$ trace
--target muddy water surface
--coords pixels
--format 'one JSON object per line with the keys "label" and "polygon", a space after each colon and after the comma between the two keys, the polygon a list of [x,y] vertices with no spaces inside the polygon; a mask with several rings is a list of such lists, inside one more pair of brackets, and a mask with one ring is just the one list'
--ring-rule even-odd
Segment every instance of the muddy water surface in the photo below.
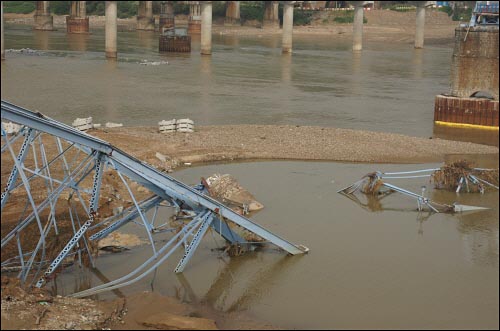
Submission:
{"label": "muddy water surface", "polygon": [[[492,208],[486,211],[458,215],[417,213],[415,201],[400,195],[392,195],[377,203],[362,207],[336,192],[372,170],[392,171],[411,170],[441,166],[437,164],[417,165],[379,165],[303,162],[263,162],[242,164],[214,165],[188,169],[175,173],[175,177],[190,183],[216,172],[231,173],[265,205],[264,209],[252,217],[257,222],[287,239],[310,247],[309,255],[290,257],[271,248],[232,259],[222,257],[216,249],[222,243],[217,236],[208,233],[183,274],[178,276],[172,273],[182,253],[178,252],[153,275],[136,284],[121,290],[124,295],[143,290],[153,290],[159,293],[178,297],[185,302],[206,304],[222,312],[243,312],[261,321],[288,328],[499,328],[499,255],[498,192],[490,192],[484,195],[452,193],[432,190],[426,180],[391,180],[395,184],[419,193],[422,185],[427,185],[431,198],[439,202],[450,203],[455,202]],[[69,272],[58,279],[59,291],[74,291],[76,284],[82,287],[99,284],[100,279],[114,279],[138,265],[151,253],[151,247],[147,245],[129,252],[101,257],[98,261],[98,273],[85,272],[83,277]],[[498,166],[498,160],[492,159],[482,166]],[[116,294],[103,294],[100,298],[112,298]],[[138,233],[135,225],[126,230]]]}
{"label": "muddy water surface", "polygon": [[[104,30],[93,29],[91,35],[68,35],[63,29],[49,32],[33,31],[31,26],[7,25],[5,35],[5,49],[30,48],[45,51],[41,56],[31,56],[7,52],[7,60],[1,63],[2,98],[26,107],[39,110],[57,119],[69,123],[77,117],[93,116],[96,123],[121,122],[127,125],[155,125],[159,120],[190,117],[198,124],[282,124],[319,125],[402,133],[418,136],[432,136],[434,95],[448,91],[452,48],[448,45],[442,47],[430,46],[417,51],[409,44],[365,42],[362,54],[352,54],[350,40],[333,36],[294,36],[294,52],[291,57],[281,55],[281,35],[241,36],[214,35],[213,56],[201,57],[199,53],[199,37],[193,36],[193,49],[190,54],[158,55],[158,34],[151,32],[123,31],[118,34],[119,62],[109,62],[104,59]],[[158,65],[139,65],[143,60],[162,63]]]}

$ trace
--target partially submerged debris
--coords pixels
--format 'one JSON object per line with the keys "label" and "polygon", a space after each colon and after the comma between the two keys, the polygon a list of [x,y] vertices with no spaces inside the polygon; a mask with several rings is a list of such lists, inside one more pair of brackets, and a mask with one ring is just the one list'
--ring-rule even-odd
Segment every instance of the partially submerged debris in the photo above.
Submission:
{"label": "partially submerged debris", "polygon": [[484,193],[486,188],[494,188],[498,189],[499,179],[499,169],[492,169],[476,168],[470,163],[465,160],[460,160],[444,166],[437,170],[432,174],[431,179],[437,189],[444,189],[456,191],[458,193],[463,190],[470,193]]}
{"label": "partially submerged debris", "polygon": [[438,203],[429,199],[425,195],[425,186],[422,186],[422,190],[421,194],[415,193],[386,182],[387,179],[403,179],[422,178],[429,177],[435,184],[436,188],[446,188],[455,190],[458,194],[463,187],[467,187],[467,192],[479,192],[484,193],[485,185],[498,189],[498,187],[491,182],[498,184],[498,169],[493,169],[473,168],[467,161],[460,161],[435,169],[426,169],[413,171],[384,173],[379,171],[370,173],[366,175],[360,180],[337,192],[348,196],[352,200],[363,205],[359,199],[355,198],[355,193],[360,192],[366,195],[375,197],[379,200],[392,193],[398,192],[417,200],[418,211],[421,211],[425,205],[433,212],[442,212],[449,213],[484,210],[488,208],[455,204],[457,203],[449,204]]}
{"label": "partially submerged debris", "polygon": [[249,191],[242,187],[234,177],[228,174],[220,175],[222,174],[214,174],[206,179],[206,182],[209,186],[209,190],[214,197],[223,203],[228,205],[231,207],[236,208],[243,214],[263,209],[264,207],[261,203],[257,201],[253,195]]}
{"label": "partially submerged debris", "polygon": [[131,247],[138,246],[146,243],[137,236],[137,235],[118,232],[113,232],[107,236],[102,239],[98,241],[98,248],[101,250],[111,252],[121,252],[127,250]]}

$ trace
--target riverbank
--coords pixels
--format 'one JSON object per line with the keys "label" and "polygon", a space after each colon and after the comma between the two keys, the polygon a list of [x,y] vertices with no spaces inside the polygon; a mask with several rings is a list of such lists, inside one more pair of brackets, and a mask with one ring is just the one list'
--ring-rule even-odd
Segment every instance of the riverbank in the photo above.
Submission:
{"label": "riverbank", "polygon": [[[106,140],[139,158],[160,168],[171,170],[186,163],[193,164],[201,164],[211,162],[225,162],[263,160],[302,160],[383,163],[422,163],[443,162],[448,154],[498,154],[498,147],[448,140],[413,137],[397,134],[325,127],[281,125],[227,125],[225,126],[199,126],[194,133],[180,133],[162,134],[154,127],[127,127],[92,130],[90,134]],[[167,161],[163,162],[156,157],[156,152],[167,156]],[[145,145],[145,141],[155,144]]]}

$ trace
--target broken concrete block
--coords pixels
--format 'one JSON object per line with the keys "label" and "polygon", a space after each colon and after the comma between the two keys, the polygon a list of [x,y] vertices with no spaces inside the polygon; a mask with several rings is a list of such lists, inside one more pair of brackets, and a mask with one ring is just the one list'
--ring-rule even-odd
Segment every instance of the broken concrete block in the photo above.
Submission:
{"label": "broken concrete block", "polygon": [[117,215],[123,212],[123,206],[121,206],[113,208],[113,215]]}
{"label": "broken concrete block", "polygon": [[77,118],[73,121],[72,126],[81,131],[86,131],[93,128],[93,126],[92,121],[93,121],[92,117],[87,117],[89,118]]}
{"label": "broken concrete block", "polygon": [[20,131],[22,127],[21,125],[15,123],[9,122],[2,122],[3,126],[4,129],[7,134],[14,134]]}
{"label": "broken concrete block", "polygon": [[167,156],[158,152],[156,154],[156,159],[157,157],[160,161],[165,162],[167,162],[167,160],[170,160],[170,157]]}
{"label": "broken concrete block", "polygon": [[105,125],[106,128],[112,128],[119,127],[123,127],[123,125],[124,124],[120,123],[107,122]]}

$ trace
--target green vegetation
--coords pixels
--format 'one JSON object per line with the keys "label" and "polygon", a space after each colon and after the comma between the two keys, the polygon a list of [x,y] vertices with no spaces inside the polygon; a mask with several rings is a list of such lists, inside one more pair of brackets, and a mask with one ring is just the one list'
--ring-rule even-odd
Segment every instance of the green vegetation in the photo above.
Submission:
{"label": "green vegetation", "polygon": [[472,14],[472,8],[466,8],[468,9],[462,8],[455,8],[454,12],[453,10],[452,20],[455,21],[470,21]]}
{"label": "green vegetation", "polygon": [[189,5],[180,3],[179,2],[175,2],[174,5],[174,10],[175,14],[188,15],[189,15],[190,10]]}
{"label": "green vegetation", "polygon": [[[35,11],[35,1],[4,1],[4,11],[7,13],[16,13],[27,14]],[[137,14],[138,1],[118,1],[118,12],[117,14],[119,18],[126,18],[134,16]],[[50,6],[51,12],[57,15],[68,15],[70,11],[70,1],[51,1]],[[87,15],[105,15],[105,6],[104,1],[87,1]]]}
{"label": "green vegetation", "polygon": [[216,1],[212,2],[212,16],[215,17],[225,17],[226,11],[225,3],[220,1]]}
{"label": "green vegetation", "polygon": [[138,9],[138,2],[136,1],[118,1],[117,4],[117,16],[120,18],[129,18],[134,16],[137,15]]}
{"label": "green vegetation", "polygon": [[70,11],[70,1],[52,1],[51,0],[50,5],[51,12],[57,15],[68,15]]}
{"label": "green vegetation", "polygon": [[[342,11],[341,14],[338,15],[333,18],[334,22],[341,23],[353,23],[354,21],[354,11]],[[367,21],[366,17],[363,17],[363,23],[367,23]]]}
{"label": "green vegetation", "polygon": [[294,9],[294,25],[299,26],[305,25],[309,25],[312,20],[312,19],[314,12],[312,11],[307,11]]}
{"label": "green vegetation", "polygon": [[416,11],[416,7],[415,6],[407,5],[396,4],[391,6],[390,5],[389,9],[394,11],[401,12],[405,12]]}
{"label": "green vegetation", "polygon": [[457,7],[453,8],[448,6],[445,6],[438,8],[438,11],[444,12],[448,14],[448,16],[451,16],[453,21],[470,21],[470,20],[472,13],[472,8],[468,8],[466,9],[462,7]]}
{"label": "green vegetation", "polygon": [[243,22],[245,21],[252,20],[262,20],[264,15],[264,7],[262,3],[261,2],[257,3],[247,3],[241,2],[240,9],[240,17]]}
{"label": "green vegetation", "polygon": [[33,12],[35,9],[35,5],[34,1],[3,1],[4,8],[4,12],[7,13],[14,13],[27,14]]}
{"label": "green vegetation", "polygon": [[453,9],[449,6],[444,6],[437,8],[438,11],[447,13],[449,17],[453,15]]}

